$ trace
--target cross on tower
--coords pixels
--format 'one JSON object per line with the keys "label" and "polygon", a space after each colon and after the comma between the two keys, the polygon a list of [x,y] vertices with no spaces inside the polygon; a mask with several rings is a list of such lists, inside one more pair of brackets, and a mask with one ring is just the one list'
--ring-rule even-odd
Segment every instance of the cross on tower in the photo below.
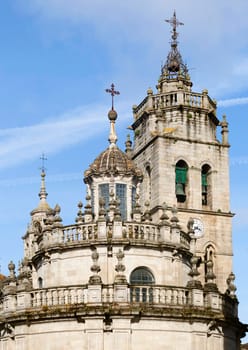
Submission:
{"label": "cross on tower", "polygon": [[177,27],[177,26],[182,25],[184,25],[184,23],[178,21],[176,17],[176,12],[174,11],[173,17],[171,19],[167,20],[164,20],[168,23],[171,24],[171,25],[173,29],[173,31],[175,31]]}
{"label": "cross on tower", "polygon": [[42,172],[45,172],[46,169],[44,165],[45,165],[45,161],[48,159],[46,158],[44,153],[43,152],[40,158],[42,162],[42,167],[41,168]]}
{"label": "cross on tower", "polygon": [[171,19],[167,20],[164,21],[168,23],[172,26],[173,31],[172,32],[172,39],[175,41],[177,39],[178,33],[177,34],[176,29],[179,25],[183,25],[185,24],[177,20],[176,15],[176,11],[174,11],[173,17]]}
{"label": "cross on tower", "polygon": [[106,92],[111,94],[112,98],[112,110],[114,110],[114,97],[115,95],[119,95],[120,93],[120,92],[115,90],[115,86],[112,82],[111,87],[110,89],[105,89]]}

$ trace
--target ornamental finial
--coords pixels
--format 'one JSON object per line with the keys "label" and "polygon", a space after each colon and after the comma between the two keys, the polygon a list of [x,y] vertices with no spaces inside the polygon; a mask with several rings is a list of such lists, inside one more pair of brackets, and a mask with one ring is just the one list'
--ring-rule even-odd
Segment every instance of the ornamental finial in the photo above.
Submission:
{"label": "ornamental finial", "polygon": [[115,86],[112,82],[111,87],[110,89],[105,89],[106,92],[111,94],[112,98],[112,110],[114,110],[114,97],[115,95],[119,95],[120,93],[119,91],[115,90]]}
{"label": "ornamental finial", "polygon": [[45,175],[46,177],[45,170],[46,170],[44,164],[44,163],[47,159],[44,154],[43,152],[40,158],[42,161],[42,165],[40,169],[41,169],[41,186],[40,190],[39,195],[41,202],[45,202],[47,197],[46,187],[45,182]]}
{"label": "ornamental finial", "polygon": [[110,121],[110,132],[109,137],[110,147],[115,146],[115,145],[117,141],[117,136],[115,130],[115,122],[117,118],[117,113],[114,109],[114,97],[115,95],[119,95],[120,93],[119,91],[115,90],[115,86],[112,82],[111,87],[112,88],[104,90],[106,91],[106,92],[111,94],[112,98],[112,107],[108,114],[108,117]]}
{"label": "ornamental finial", "polygon": [[167,60],[165,64],[162,68],[162,74],[163,74],[169,79],[173,79],[177,78],[182,77],[185,79],[188,77],[188,70],[186,65],[183,61],[180,53],[177,46],[178,46],[178,42],[177,40],[178,36],[177,27],[184,24],[184,23],[178,21],[176,16],[176,12],[175,10],[171,19],[165,20],[168,23],[172,26],[171,37],[171,49],[167,57]]}
{"label": "ornamental finial", "polygon": [[184,25],[184,23],[178,21],[176,17],[176,11],[174,11],[173,16],[171,19],[167,20],[164,20],[172,26],[172,40],[171,45],[172,47],[176,47],[178,42],[177,43],[177,38],[179,34],[178,35],[177,28],[180,25]]}

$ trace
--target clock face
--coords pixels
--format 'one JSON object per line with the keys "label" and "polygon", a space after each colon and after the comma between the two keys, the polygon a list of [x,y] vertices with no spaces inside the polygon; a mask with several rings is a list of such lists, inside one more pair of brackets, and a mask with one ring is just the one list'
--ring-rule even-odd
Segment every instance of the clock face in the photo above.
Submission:
{"label": "clock face", "polygon": [[193,229],[196,237],[201,237],[203,235],[204,231],[204,229],[203,224],[201,220],[197,218],[194,218]]}

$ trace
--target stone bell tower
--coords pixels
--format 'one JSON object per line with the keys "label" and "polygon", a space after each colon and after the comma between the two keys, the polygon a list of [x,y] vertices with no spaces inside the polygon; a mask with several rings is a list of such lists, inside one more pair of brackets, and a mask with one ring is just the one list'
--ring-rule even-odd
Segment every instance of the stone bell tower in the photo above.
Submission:
{"label": "stone bell tower", "polygon": [[[141,203],[149,203],[154,221],[161,215],[162,203],[166,202],[169,207],[176,205],[179,210],[180,225],[186,230],[188,217],[192,217],[194,221],[194,230],[197,237],[196,247],[197,253],[203,263],[211,255],[214,265],[214,272],[219,288],[224,292],[226,285],[226,277],[232,269],[232,254],[231,223],[232,215],[229,204],[228,124],[224,115],[221,123],[216,115],[216,102],[209,97],[206,89],[200,92],[192,92],[192,85],[186,64],[184,63],[178,47],[178,37],[177,26],[184,24],[178,21],[174,12],[173,18],[167,21],[172,27],[171,48],[161,72],[156,88],[156,93],[150,87],[143,101],[137,106],[133,106],[134,121],[133,126],[135,141],[133,153],[133,159],[144,174],[144,178],[141,190]],[[202,279],[207,278],[202,263],[200,267]],[[217,136],[219,127],[223,138],[219,141]]]}

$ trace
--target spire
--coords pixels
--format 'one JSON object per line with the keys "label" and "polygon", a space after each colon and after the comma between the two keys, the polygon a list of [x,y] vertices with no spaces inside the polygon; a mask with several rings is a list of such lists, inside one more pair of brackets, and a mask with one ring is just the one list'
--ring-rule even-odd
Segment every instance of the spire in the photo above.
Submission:
{"label": "spire", "polygon": [[46,191],[45,178],[46,175],[44,169],[42,169],[41,176],[41,185],[39,195],[41,203],[42,202],[46,202],[47,195],[48,195]]}
{"label": "spire", "polygon": [[40,200],[39,208],[40,208],[44,209],[49,207],[47,202],[46,201],[47,195],[48,195],[46,191],[45,176],[46,176],[45,172],[46,168],[45,169],[44,163],[47,159],[44,154],[43,152],[40,158],[42,162],[41,171],[41,186],[39,194]]}
{"label": "spire", "polygon": [[114,96],[120,94],[120,92],[115,90],[115,87],[113,83],[112,82],[110,90],[109,88],[105,90],[106,92],[111,94],[112,98],[112,107],[108,114],[108,117],[110,121],[110,132],[109,137],[110,147],[111,147],[115,146],[118,138],[117,137],[115,130],[115,122],[117,118],[117,113],[114,109]]}
{"label": "spire", "polygon": [[176,17],[176,13],[174,10],[173,16],[170,20],[164,20],[172,26],[171,46],[171,50],[168,54],[167,59],[165,64],[162,68],[162,74],[166,74],[170,79],[176,78],[180,75],[181,75],[185,78],[189,77],[188,76],[188,70],[186,65],[183,61],[180,53],[178,49],[178,43],[177,39],[179,34],[177,31],[177,26],[185,24],[183,23],[178,21]]}
{"label": "spire", "polygon": [[47,196],[45,180],[46,174],[45,172],[44,161],[47,160],[47,159],[43,153],[42,156],[39,158],[42,160],[41,175],[41,183],[39,195],[40,201],[37,208],[34,210],[33,210],[31,214],[36,212],[37,211],[46,211],[51,209],[48,203],[47,202]]}

